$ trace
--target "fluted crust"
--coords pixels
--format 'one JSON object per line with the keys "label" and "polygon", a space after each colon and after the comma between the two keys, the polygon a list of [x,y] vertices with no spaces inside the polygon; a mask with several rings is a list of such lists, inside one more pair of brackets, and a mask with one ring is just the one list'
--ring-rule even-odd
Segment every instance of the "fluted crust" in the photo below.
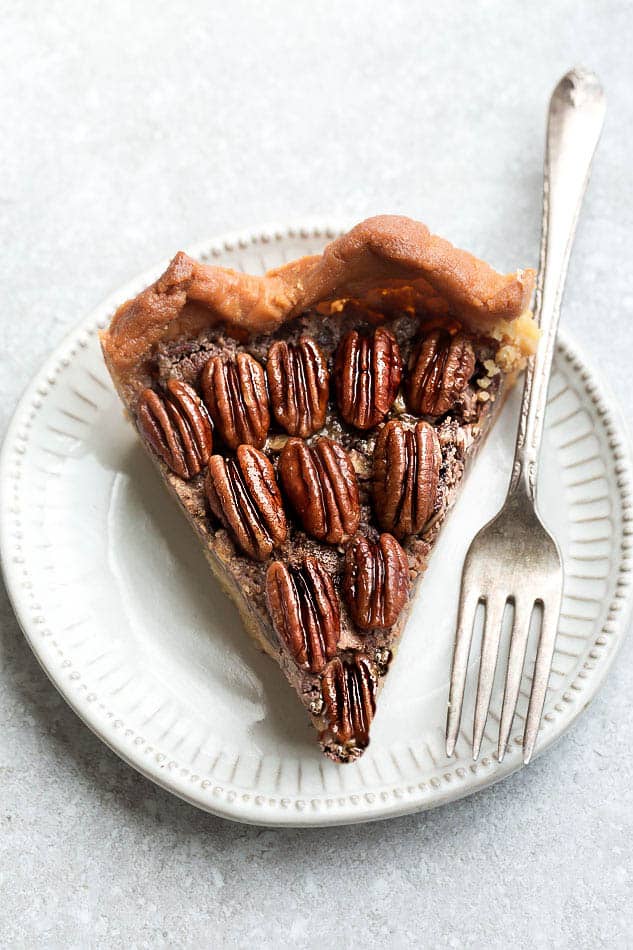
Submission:
{"label": "fluted crust", "polygon": [[425,225],[403,216],[384,215],[367,219],[327,245],[322,254],[300,258],[260,277],[198,262],[179,251],[160,279],[118,309],[108,329],[100,335],[105,359],[119,391],[130,401],[146,383],[145,363],[158,343],[184,334],[189,336],[217,323],[223,323],[242,335],[268,333],[313,305],[352,297],[384,309],[406,304],[432,311],[450,313],[481,330],[503,321],[513,322],[528,308],[534,285],[534,270],[526,269],[502,276],[486,263],[429,232]]}

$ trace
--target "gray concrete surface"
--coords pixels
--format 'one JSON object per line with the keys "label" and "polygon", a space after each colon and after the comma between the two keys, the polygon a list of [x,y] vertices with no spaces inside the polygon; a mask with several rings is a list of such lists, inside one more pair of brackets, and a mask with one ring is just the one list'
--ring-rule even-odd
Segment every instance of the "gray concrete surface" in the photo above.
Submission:
{"label": "gray concrete surface", "polygon": [[[598,70],[609,93],[609,113],[572,264],[564,320],[600,364],[629,416],[633,408],[631,372],[633,346],[632,5],[624,0],[501,2],[259,2],[38,0],[4,3],[0,7],[4,35],[0,87],[0,214],[2,241],[0,344],[0,415],[4,429],[23,386],[68,328],[115,286],[179,247],[225,229],[320,213],[362,217],[380,211],[406,211],[504,268],[536,262],[538,240],[544,115],[550,87],[577,61]],[[498,787],[434,813],[349,829],[280,832],[235,826],[197,812],[145,781],[108,751],[67,708],[38,668],[2,595],[0,608],[0,944],[4,947],[453,947],[621,948],[632,945],[633,803],[631,639],[593,707],[549,755]]]}

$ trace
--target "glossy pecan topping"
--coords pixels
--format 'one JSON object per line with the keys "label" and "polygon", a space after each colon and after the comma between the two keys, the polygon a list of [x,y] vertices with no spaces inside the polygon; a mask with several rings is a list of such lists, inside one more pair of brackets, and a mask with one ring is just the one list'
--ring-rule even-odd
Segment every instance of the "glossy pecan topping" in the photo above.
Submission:
{"label": "glossy pecan topping", "polygon": [[360,653],[347,660],[335,658],[326,666],[322,679],[322,694],[330,733],[342,744],[354,744],[361,749],[369,743],[369,731],[375,710],[377,682],[373,667],[370,660],[365,654]]}
{"label": "glossy pecan topping", "polygon": [[214,455],[209,460],[205,486],[210,509],[231,535],[235,542],[247,555],[256,560],[265,560],[276,546],[281,545],[287,538],[287,524],[281,496],[275,477],[273,466],[262,452],[250,445],[239,445],[235,459]]}
{"label": "glossy pecan topping", "polygon": [[273,417],[277,423],[291,435],[305,438],[322,428],[325,422],[329,387],[329,374],[325,356],[312,338],[303,336],[296,345],[281,341],[274,342],[269,351],[266,369]]}
{"label": "glossy pecan topping", "polygon": [[346,551],[344,575],[344,591],[352,618],[357,626],[364,630],[390,627],[396,622],[407,600],[409,588],[409,567],[406,554],[396,539],[390,534],[384,533],[376,543],[364,537],[358,537],[351,542]]}
{"label": "glossy pecan topping", "polygon": [[311,446],[301,439],[292,437],[288,440],[281,453],[279,461],[279,473],[283,488],[306,532],[318,540],[336,544],[346,540],[356,532],[360,519],[359,491],[355,471],[347,454],[339,444],[325,437],[320,438]]}
{"label": "glossy pecan topping", "polygon": [[330,576],[315,557],[307,557],[299,567],[289,567],[278,561],[273,562],[267,571],[266,588],[269,610],[275,631],[292,655],[299,666],[317,674],[336,653],[340,630],[340,620],[338,600]]}
{"label": "glossy pecan topping", "polygon": [[261,448],[264,444],[270,424],[270,417],[265,372],[260,363],[247,352],[239,352],[235,360],[220,356],[212,357],[204,366],[201,376],[201,382],[204,398],[218,431],[226,445],[235,450],[240,444],[249,444]]}
{"label": "glossy pecan topping", "polygon": [[413,414],[437,416],[449,411],[466,388],[475,368],[475,355],[471,341],[466,334],[459,332],[452,336],[445,329],[435,329],[424,337],[413,352],[409,365],[406,389],[408,405]]}
{"label": "glossy pecan topping", "polygon": [[137,420],[140,431],[153,450],[176,475],[186,480],[196,476],[207,463],[212,451],[212,424],[204,405],[193,388],[178,379],[170,379],[167,383],[165,395],[161,395],[149,388],[141,393],[137,408]]}
{"label": "glossy pecan topping", "polygon": [[375,515],[381,528],[389,531],[399,538],[420,532],[433,513],[436,501],[442,456],[439,440],[434,428],[427,422],[419,421],[412,430],[399,421],[392,420],[383,427],[377,438],[374,451],[374,474],[373,491]]}
{"label": "glossy pecan topping", "polygon": [[385,327],[377,327],[371,336],[361,335],[355,330],[348,332],[340,342],[335,359],[335,380],[338,404],[341,415],[347,423],[363,430],[373,428],[385,417],[395,400],[402,376],[402,362],[399,347],[394,335]]}

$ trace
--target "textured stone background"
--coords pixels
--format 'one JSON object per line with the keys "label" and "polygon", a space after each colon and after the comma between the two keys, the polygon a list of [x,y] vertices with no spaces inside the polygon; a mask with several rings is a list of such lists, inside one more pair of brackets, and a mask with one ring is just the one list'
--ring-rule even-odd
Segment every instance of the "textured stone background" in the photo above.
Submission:
{"label": "textured stone background", "polygon": [[[0,88],[0,215],[3,244],[1,274],[0,413],[3,429],[26,382],[67,329],[116,285],[180,247],[223,230],[321,213],[360,217],[380,211],[406,211],[504,268],[537,260],[544,116],[550,87],[571,64],[581,62],[599,71],[609,94],[609,113],[571,268],[564,322],[591,351],[629,415],[632,410],[633,228],[631,70],[632,4],[623,0],[501,2],[270,2],[34,0],[22,3],[0,2],[4,31]],[[631,640],[591,709],[553,751],[498,787],[439,811],[364,827],[318,831],[271,831],[233,825],[202,814],[148,783],[109,752],[65,706],[30,655],[3,594],[0,604],[0,945],[8,947],[492,947],[583,948],[632,946],[633,798]]]}

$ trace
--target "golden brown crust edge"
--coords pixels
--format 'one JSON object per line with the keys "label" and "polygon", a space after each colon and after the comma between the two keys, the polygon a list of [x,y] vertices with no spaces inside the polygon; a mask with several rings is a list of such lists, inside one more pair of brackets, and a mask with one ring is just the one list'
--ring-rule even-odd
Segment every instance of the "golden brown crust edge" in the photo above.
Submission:
{"label": "golden brown crust edge", "polygon": [[152,285],[119,308],[101,339],[105,360],[119,392],[129,400],[146,382],[145,363],[158,342],[183,334],[192,335],[213,324],[222,323],[245,335],[269,332],[314,304],[349,297],[371,300],[387,289],[408,288],[409,300],[431,310],[444,310],[481,329],[501,321],[514,321],[528,308],[534,285],[534,270],[527,269],[503,276],[486,263],[430,233],[425,225],[406,217],[386,215],[369,218],[329,244],[320,255],[301,258],[259,277],[200,263],[179,251],[163,275]]}

